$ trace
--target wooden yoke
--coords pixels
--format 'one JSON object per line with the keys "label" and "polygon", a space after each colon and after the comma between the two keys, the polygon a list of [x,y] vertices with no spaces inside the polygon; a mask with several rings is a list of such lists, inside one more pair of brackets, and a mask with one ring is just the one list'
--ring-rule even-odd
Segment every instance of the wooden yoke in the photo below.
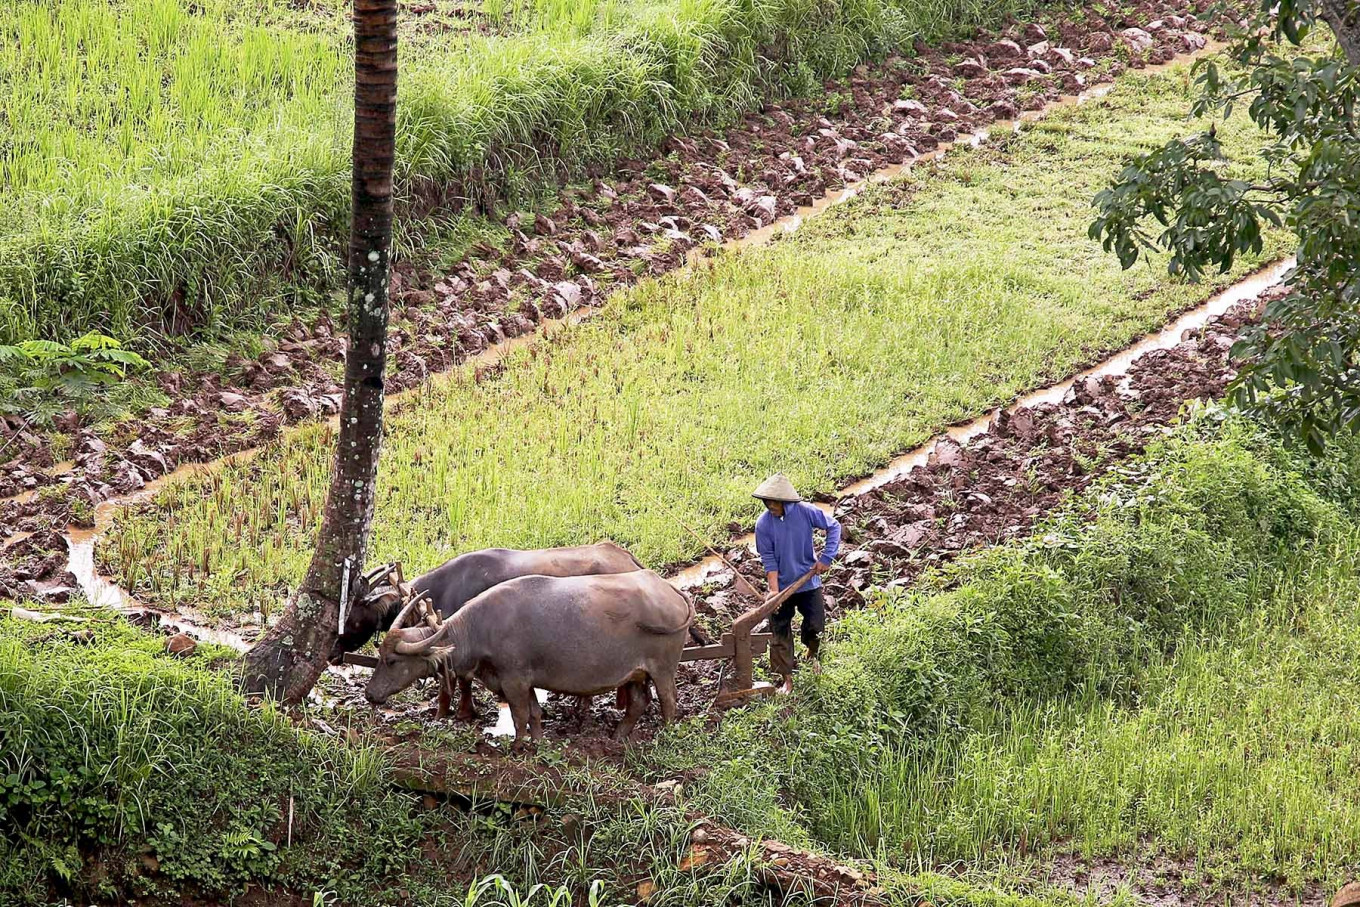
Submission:
{"label": "wooden yoke", "polygon": [[793,584],[770,597],[766,601],[742,614],[733,622],[734,691],[750,690],[753,686],[753,667],[754,657],[751,641],[751,634],[757,624],[769,616],[812,579],[815,574],[815,569],[807,572]]}

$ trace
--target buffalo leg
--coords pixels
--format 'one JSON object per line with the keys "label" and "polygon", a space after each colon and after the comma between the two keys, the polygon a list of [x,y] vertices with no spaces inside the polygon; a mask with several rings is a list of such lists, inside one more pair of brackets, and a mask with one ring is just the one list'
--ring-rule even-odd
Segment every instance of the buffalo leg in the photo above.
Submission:
{"label": "buffalo leg", "polygon": [[654,674],[652,680],[658,696],[663,724],[670,724],[676,719],[677,709],[677,696],[675,674]]}
{"label": "buffalo leg", "polygon": [[457,715],[458,720],[466,722],[472,722],[477,718],[474,706],[472,682],[470,678],[458,677],[459,693],[459,707]]}
{"label": "buffalo leg", "polygon": [[620,693],[621,698],[626,698],[627,706],[624,716],[613,735],[615,740],[621,741],[629,738],[638,721],[646,708],[648,697],[646,690],[646,680],[639,682],[632,682],[621,688]]}
{"label": "buffalo leg", "polygon": [[543,726],[542,722],[543,714],[543,708],[536,694],[531,691],[530,701],[530,716],[529,723],[531,736],[535,741],[541,738],[543,731]]}
{"label": "buffalo leg", "polygon": [[442,721],[449,713],[451,701],[451,691],[452,675],[446,668],[440,668],[437,672],[439,692],[437,704],[436,719]]}
{"label": "buffalo leg", "polygon": [[515,730],[515,743],[517,747],[527,744],[529,740],[533,705],[535,701],[532,688],[515,685],[505,684],[502,691],[510,710]]}
{"label": "buffalo leg", "polygon": [[583,727],[590,716],[591,708],[593,701],[593,697],[587,696],[577,696],[574,710],[575,722],[578,729]]}

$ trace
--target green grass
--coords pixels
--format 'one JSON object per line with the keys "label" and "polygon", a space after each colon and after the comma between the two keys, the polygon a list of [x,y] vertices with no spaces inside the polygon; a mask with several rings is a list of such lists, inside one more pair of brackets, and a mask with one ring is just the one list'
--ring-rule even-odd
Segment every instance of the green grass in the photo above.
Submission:
{"label": "green grass", "polygon": [[[590,322],[552,335],[512,358],[503,373],[476,383],[466,371],[418,391],[391,417],[381,468],[374,557],[402,559],[410,573],[428,568],[460,551],[491,545],[526,547],[616,539],[656,567],[698,552],[682,521],[712,539],[725,538],[727,522],[753,517],[749,491],[765,474],[782,469],[807,493],[828,490],[956,421],[1066,373],[1097,351],[1117,347],[1209,293],[1209,287],[1175,284],[1156,266],[1124,272],[1085,237],[1090,195],[1125,155],[1184,129],[1184,71],[1161,77],[1130,76],[1107,100],[1063,112],[1000,148],[952,155],[942,168],[872,192],[816,220],[791,239],[623,293]],[[136,595],[161,604],[195,604],[216,615],[272,608],[301,575],[323,495],[333,439],[328,428],[301,430],[251,460],[166,489],[149,512],[120,514],[99,557]],[[1248,158],[1256,134],[1236,120],[1220,133],[1231,150]],[[1278,237],[1270,238],[1270,255],[1283,251]]]}
{"label": "green grass", "polygon": [[[325,904],[446,906],[519,903],[540,882],[567,890],[538,892],[533,904],[631,903],[633,879],[652,878],[661,890],[657,904],[761,904],[749,861],[739,858],[713,875],[677,871],[690,823],[677,806],[597,796],[621,786],[617,768],[565,769],[572,789],[587,792],[561,806],[591,832],[585,840],[565,834],[559,812],[536,822],[518,820],[509,806],[482,802],[469,812],[451,804],[431,803],[391,785],[391,771],[381,750],[368,740],[343,742],[295,724],[272,708],[249,708],[232,686],[232,652],[202,648],[186,660],[163,654],[164,638],[141,633],[107,611],[68,605],[62,611],[86,618],[83,624],[37,624],[0,615],[0,862],[0,907],[77,903],[231,902],[246,892],[273,904],[293,893]],[[347,716],[325,711],[319,717],[344,733]],[[492,871],[509,879],[513,889],[489,890]]]}
{"label": "green grass", "polygon": [[[0,121],[0,203],[8,214],[0,231],[0,343],[35,337],[66,339],[94,327],[152,348],[174,333],[214,338],[314,304],[344,278],[337,253],[348,224],[351,41],[342,0],[297,6],[285,0],[62,0],[17,0],[0,6],[0,84],[7,100]],[[829,6],[802,0],[486,0],[466,29],[445,0],[431,16],[404,18],[397,192],[403,206],[425,190],[453,185],[468,198],[521,195],[555,182],[560,171],[645,146],[692,123],[724,121],[766,94],[803,90],[873,54],[1000,18],[1023,3],[983,4],[975,0],[854,0]],[[426,224],[408,223],[400,244],[408,251],[421,246]]]}
{"label": "green grass", "polygon": [[[691,789],[691,805],[756,832],[780,829],[826,848],[877,859],[901,892],[942,884],[944,902],[978,902],[1037,892],[1047,900],[1046,873],[1054,854],[1177,859],[1207,892],[1262,883],[1340,885],[1360,869],[1360,804],[1356,603],[1360,585],[1360,524],[1353,487],[1360,449],[1347,439],[1318,464],[1290,452],[1253,425],[1199,421],[1017,545],[987,551],[911,595],[887,599],[841,623],[823,656],[824,674],[802,678],[797,709],[752,711],[724,722],[718,735],[696,724],[679,727],[638,765],[667,776],[697,765],[714,771]],[[765,793],[737,805],[744,790]],[[961,868],[964,882],[947,882]]]}

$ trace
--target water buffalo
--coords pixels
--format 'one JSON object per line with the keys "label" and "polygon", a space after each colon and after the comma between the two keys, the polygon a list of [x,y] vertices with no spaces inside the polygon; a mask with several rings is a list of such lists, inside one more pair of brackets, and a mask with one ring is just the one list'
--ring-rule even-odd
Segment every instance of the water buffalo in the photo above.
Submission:
{"label": "water buffalo", "polygon": [[651,570],[621,574],[562,577],[526,576],[504,582],[474,599],[435,629],[423,626],[405,627],[404,615],[379,646],[379,663],[365,691],[370,702],[380,704],[415,681],[447,668],[461,678],[475,676],[509,703],[519,742],[527,735],[541,736],[541,710],[533,691],[537,688],[585,697],[624,688],[628,709],[614,736],[621,740],[630,734],[647,702],[646,683],[650,679],[659,697],[663,721],[672,721],[676,711],[676,671],[695,614],[692,601]]}
{"label": "water buffalo", "polygon": [[[430,598],[439,616],[448,617],[487,589],[514,578],[529,575],[566,576],[623,573],[643,569],[643,565],[625,549],[606,540],[592,545],[537,550],[487,549],[465,553],[414,579],[410,584],[415,591]],[[331,663],[339,663],[345,653],[357,650],[377,632],[386,630],[392,625],[400,606],[400,598],[391,596],[379,599],[361,597],[346,617],[344,632],[337,637],[330,655]],[[471,684],[465,680],[460,682],[459,719],[471,721],[474,716]],[[442,717],[448,710],[451,691],[445,686],[441,686],[438,715]]]}

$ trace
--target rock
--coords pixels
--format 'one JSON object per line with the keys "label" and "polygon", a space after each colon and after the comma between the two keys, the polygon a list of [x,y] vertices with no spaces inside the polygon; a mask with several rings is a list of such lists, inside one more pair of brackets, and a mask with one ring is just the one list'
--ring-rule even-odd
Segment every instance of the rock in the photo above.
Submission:
{"label": "rock", "polygon": [[160,614],[149,609],[135,608],[123,612],[123,617],[134,626],[146,631],[155,631],[160,625]]}
{"label": "rock", "polygon": [[958,464],[963,458],[963,450],[959,443],[951,438],[945,437],[939,441],[929,454],[927,462],[930,467],[951,467]]}
{"label": "rock", "polygon": [[988,70],[981,62],[974,58],[968,58],[961,61],[954,66],[954,73],[961,77],[970,79],[983,77],[987,74]]}
{"label": "rock", "polygon": [[1050,52],[1052,45],[1047,41],[1041,41],[1031,45],[1027,49],[1028,56],[1032,59],[1040,59]]}
{"label": "rock", "polygon": [[261,363],[268,371],[277,373],[290,371],[292,368],[292,362],[286,355],[276,352],[261,358]]}
{"label": "rock", "polygon": [[604,270],[605,266],[602,260],[591,254],[582,252],[573,256],[573,262],[583,271],[590,273],[597,273]]}
{"label": "rock", "polygon": [[215,397],[215,401],[219,407],[228,412],[240,412],[244,410],[248,407],[249,403],[248,399],[244,396],[238,393],[228,392],[220,392]]}
{"label": "rock", "polygon": [[1062,65],[1072,66],[1075,62],[1075,54],[1070,49],[1063,47],[1054,47],[1049,50],[1048,55],[1050,61]]}
{"label": "rock", "polygon": [[702,827],[697,827],[691,834],[690,841],[695,844],[706,844],[709,840],[709,833]]}
{"label": "rock", "polygon": [[1025,54],[1018,43],[1012,40],[1005,39],[988,46],[985,50],[985,55],[990,59],[1000,61],[1008,61],[1022,59]]}
{"label": "rock", "polygon": [[1330,907],[1351,907],[1360,903],[1360,882],[1351,882],[1341,888],[1333,897],[1330,902]]}
{"label": "rock", "polygon": [[145,485],[145,481],[141,473],[133,463],[127,460],[123,460],[116,464],[112,469],[109,483],[116,492],[122,494],[140,489]]}
{"label": "rock", "polygon": [[181,632],[166,639],[165,650],[168,654],[179,657],[186,657],[194,653],[198,644],[194,638],[185,633]]}
{"label": "rock", "polygon": [[1114,39],[1112,35],[1108,33],[1101,32],[1092,36],[1088,46],[1091,52],[1098,54],[1106,53],[1111,50],[1114,44]]}
{"label": "rock", "polygon": [[1186,32],[1177,36],[1176,40],[1184,52],[1194,52],[1204,49],[1207,45],[1207,40],[1203,35],[1193,32]]}
{"label": "rock", "polygon": [[577,283],[570,281],[562,281],[553,285],[553,289],[565,310],[575,309],[581,302],[581,290]]}
{"label": "rock", "polygon": [[1124,29],[1120,34],[1121,39],[1136,53],[1143,53],[1150,49],[1155,42],[1151,35],[1147,31],[1135,27]]}
{"label": "rock", "polygon": [[672,188],[663,184],[657,183],[653,183],[648,186],[648,192],[659,201],[667,203],[672,203],[676,196],[676,191]]}
{"label": "rock", "polygon": [[1003,99],[993,102],[987,109],[996,120],[1012,120],[1019,116],[1019,109],[1013,101]]}
{"label": "rock", "polygon": [[774,196],[767,195],[756,198],[750,207],[763,213],[769,220],[773,220],[776,214],[777,206],[777,201]]}
{"label": "rock", "polygon": [[556,235],[557,229],[555,223],[545,215],[541,214],[536,214],[534,218],[534,230],[538,235],[551,236]]}
{"label": "rock", "polygon": [[927,520],[901,527],[893,532],[888,540],[905,550],[910,549],[919,544],[922,539],[926,537],[932,527],[932,523]]}
{"label": "rock", "polygon": [[317,403],[310,395],[298,388],[290,388],[284,392],[281,398],[281,404],[286,417],[292,422],[297,422],[312,417],[317,412]]}
{"label": "rock", "polygon": [[1017,67],[1008,70],[1003,73],[1003,77],[1008,84],[1015,85],[1023,85],[1036,78],[1039,78],[1042,74],[1035,69],[1023,67]]}
{"label": "rock", "polygon": [[862,549],[858,549],[848,553],[841,558],[841,563],[845,566],[851,567],[855,566],[866,565],[872,560],[872,555],[867,551]]}

